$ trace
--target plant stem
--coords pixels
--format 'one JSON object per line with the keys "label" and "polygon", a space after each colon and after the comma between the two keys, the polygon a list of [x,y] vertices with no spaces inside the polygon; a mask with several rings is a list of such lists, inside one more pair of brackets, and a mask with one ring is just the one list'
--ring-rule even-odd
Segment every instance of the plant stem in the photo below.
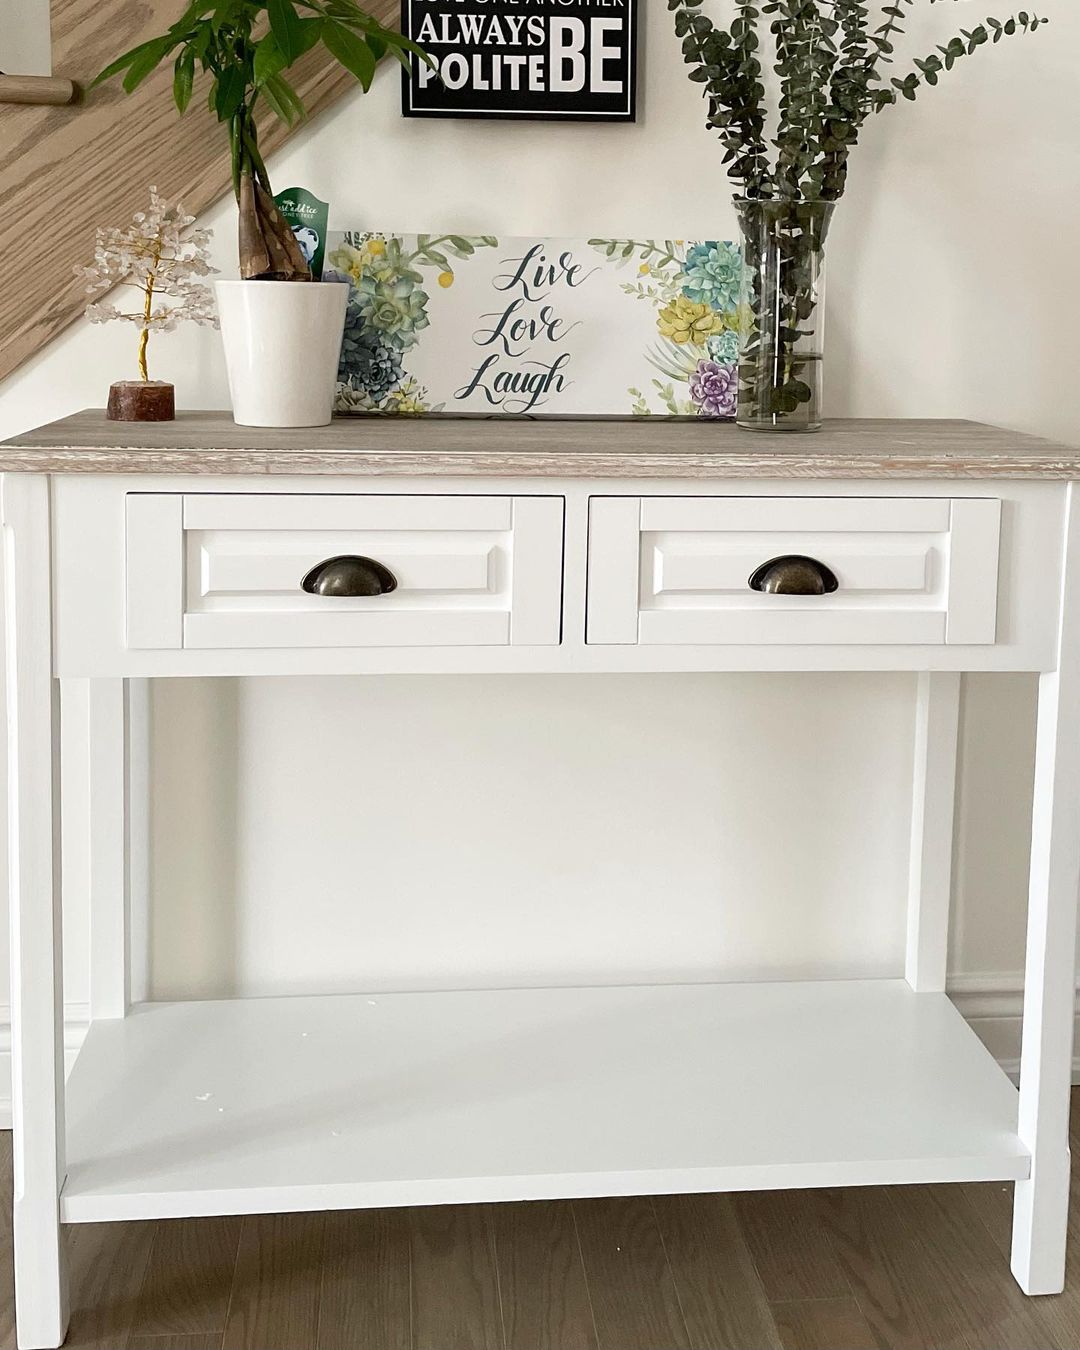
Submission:
{"label": "plant stem", "polygon": [[230,151],[232,182],[235,200],[239,203],[241,187],[242,147],[239,126],[239,112],[231,118],[229,124]]}

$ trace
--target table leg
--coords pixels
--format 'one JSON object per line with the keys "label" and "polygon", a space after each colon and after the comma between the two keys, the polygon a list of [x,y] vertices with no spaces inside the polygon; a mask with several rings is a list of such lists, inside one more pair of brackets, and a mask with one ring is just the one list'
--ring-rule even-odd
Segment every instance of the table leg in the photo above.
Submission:
{"label": "table leg", "polygon": [[1019,1135],[1032,1154],[1032,1177],[1016,1184],[1011,1268],[1019,1284],[1028,1294],[1053,1294],[1063,1290],[1070,1179],[1069,1120],[1073,1030],[1076,1000],[1075,962],[1078,896],[1080,892],[1080,489],[1069,485],[1058,669],[1040,676],[1020,1088]]}
{"label": "table leg", "polygon": [[89,930],[91,1020],[120,1018],[126,1015],[129,999],[127,850],[126,843],[126,716],[125,681],[120,678],[100,679],[66,678],[61,680],[61,772],[63,803],[63,886],[68,912],[88,916]]}
{"label": "table leg", "polygon": [[953,833],[961,675],[953,672],[920,673],[917,696],[905,978],[915,991],[940,993],[945,991],[952,873]]}
{"label": "table leg", "polygon": [[59,1215],[59,1194],[64,1178],[64,1071],[60,884],[58,860],[58,687],[52,676],[49,489],[47,477],[9,474],[2,481],[8,734],[9,877],[11,942],[12,1102],[14,1174],[14,1256],[18,1350],[54,1350],[65,1338],[68,1314],[66,1282]]}

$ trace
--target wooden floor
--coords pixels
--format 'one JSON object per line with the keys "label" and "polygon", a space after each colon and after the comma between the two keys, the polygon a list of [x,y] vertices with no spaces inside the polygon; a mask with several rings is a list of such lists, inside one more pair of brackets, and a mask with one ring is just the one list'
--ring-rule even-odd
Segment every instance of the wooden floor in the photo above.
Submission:
{"label": "wooden floor", "polygon": [[[870,1350],[1076,1350],[1080,1345],[1080,1171],[1074,1168],[1069,1288],[1060,1298],[1028,1300],[1008,1273],[1010,1189],[1002,1186],[924,1187],[581,1202],[78,1226],[69,1230],[73,1321],[68,1346],[91,1350],[766,1350]],[[0,1242],[0,1350],[14,1348],[8,1199]],[[10,1144],[5,1141],[0,1161],[8,1198],[11,1182]],[[1080,1160],[1080,1096],[1074,1096],[1074,1151]]]}

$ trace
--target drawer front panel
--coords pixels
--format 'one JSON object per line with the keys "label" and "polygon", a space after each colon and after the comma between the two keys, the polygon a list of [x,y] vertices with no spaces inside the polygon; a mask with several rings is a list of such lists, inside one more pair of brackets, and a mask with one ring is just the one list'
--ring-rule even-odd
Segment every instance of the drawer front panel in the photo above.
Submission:
{"label": "drawer front panel", "polygon": [[[757,645],[991,644],[996,640],[1000,501],[992,498],[596,498],[591,499],[587,635],[591,644],[690,645],[702,644]],[[807,555],[828,567],[839,583],[834,593],[815,596],[768,594],[751,589],[748,579],[763,562],[787,554]]]}
{"label": "drawer front panel", "polygon": [[[560,641],[564,501],[555,497],[477,497],[131,493],[127,499],[126,581],[127,643],[129,648],[218,649],[533,645],[555,645]],[[322,560],[353,554],[377,560],[393,574],[397,588],[385,595],[355,597],[311,595],[301,589],[302,578]]]}

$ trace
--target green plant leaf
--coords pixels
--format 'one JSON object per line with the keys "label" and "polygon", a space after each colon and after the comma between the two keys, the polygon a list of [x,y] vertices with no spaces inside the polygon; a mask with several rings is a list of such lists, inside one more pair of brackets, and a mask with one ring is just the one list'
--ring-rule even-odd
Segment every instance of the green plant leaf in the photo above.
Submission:
{"label": "green plant leaf", "polygon": [[161,38],[143,48],[130,64],[122,82],[122,87],[126,93],[131,93],[159,64],[173,44],[167,39]]}
{"label": "green plant leaf", "polygon": [[225,122],[230,120],[243,103],[246,90],[246,84],[243,73],[239,67],[231,65],[223,70],[215,82],[213,98],[213,106],[219,120]]}
{"label": "green plant leaf", "polygon": [[324,44],[334,57],[357,78],[365,92],[369,89],[377,66],[376,59],[365,40],[335,20],[327,20],[323,35]]}
{"label": "green plant leaf", "polygon": [[173,92],[175,105],[182,116],[191,100],[193,88],[195,55],[192,49],[186,48],[177,59],[174,68]]}
{"label": "green plant leaf", "polygon": [[283,75],[276,75],[269,78],[261,91],[278,117],[290,125],[306,116],[306,110],[301,100],[293,87]]}
{"label": "green plant leaf", "polygon": [[293,118],[291,111],[286,103],[282,102],[274,85],[274,78],[270,77],[261,85],[260,94],[277,118],[287,125],[292,125]]}
{"label": "green plant leaf", "polygon": [[253,69],[256,86],[263,86],[270,78],[284,69],[288,63],[272,31],[260,40],[255,49]]}
{"label": "green plant leaf", "polygon": [[267,0],[266,6],[271,32],[284,56],[286,65],[291,65],[303,52],[303,31],[300,20],[290,0]]}
{"label": "green plant leaf", "polygon": [[295,122],[296,113],[286,95],[283,97],[279,82],[280,77],[270,76],[260,88],[260,94],[279,120],[290,126]]}
{"label": "green plant leaf", "polygon": [[320,16],[312,18],[302,18],[298,20],[300,39],[301,55],[312,49],[319,41],[322,35],[324,22]]}
{"label": "green plant leaf", "polygon": [[92,88],[111,78],[128,67],[143,53],[158,46],[162,39],[154,39],[138,45],[117,58],[103,69],[91,80],[90,87]]}

